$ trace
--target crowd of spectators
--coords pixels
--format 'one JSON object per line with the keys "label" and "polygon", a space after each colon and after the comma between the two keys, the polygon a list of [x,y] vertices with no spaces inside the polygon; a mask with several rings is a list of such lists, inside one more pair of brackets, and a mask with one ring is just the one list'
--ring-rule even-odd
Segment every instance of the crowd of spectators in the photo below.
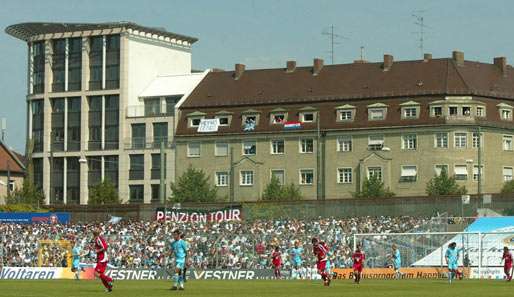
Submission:
{"label": "crowd of spectators", "polygon": [[261,220],[249,222],[233,222],[185,223],[154,221],[121,221],[115,224],[107,223],[83,224],[39,224],[29,225],[0,223],[0,252],[1,264],[5,266],[37,266],[62,267],[68,265],[67,260],[74,240],[78,241],[86,255],[81,260],[85,263],[93,263],[95,254],[91,244],[93,228],[101,228],[109,245],[108,254],[112,266],[123,268],[144,268],[153,269],[167,266],[172,261],[169,256],[169,246],[172,239],[171,233],[175,228],[183,231],[190,246],[190,260],[195,268],[251,269],[270,268],[271,247],[279,246],[283,256],[284,269],[291,268],[291,258],[289,252],[296,240],[304,247],[304,258],[306,265],[312,265],[315,260],[311,252],[310,239],[315,236],[326,242],[331,249],[331,259],[336,267],[350,267],[350,257],[353,245],[353,233],[397,233],[422,228],[429,225],[430,218],[408,217],[395,217],[323,218],[312,220]]}

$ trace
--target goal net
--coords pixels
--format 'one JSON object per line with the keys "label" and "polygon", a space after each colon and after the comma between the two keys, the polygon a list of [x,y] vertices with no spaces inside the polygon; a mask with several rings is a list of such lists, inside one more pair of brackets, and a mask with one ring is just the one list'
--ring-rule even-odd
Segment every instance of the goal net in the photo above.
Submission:
{"label": "goal net", "polygon": [[439,232],[395,233],[383,234],[354,234],[354,249],[359,243],[366,254],[366,267],[375,268],[393,267],[393,245],[399,249],[401,256],[401,266],[405,268],[410,267],[437,267],[442,268],[446,267],[445,253],[450,243],[455,242],[460,251],[458,262],[460,268],[465,270],[470,277],[477,278],[503,278],[502,259],[504,245],[510,249],[514,249],[514,230],[503,231],[499,230],[494,232]]}

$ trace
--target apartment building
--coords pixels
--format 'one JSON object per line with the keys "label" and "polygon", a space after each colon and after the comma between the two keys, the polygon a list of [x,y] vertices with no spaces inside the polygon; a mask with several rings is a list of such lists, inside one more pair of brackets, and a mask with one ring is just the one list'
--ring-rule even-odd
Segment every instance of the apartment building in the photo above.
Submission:
{"label": "apartment building", "polygon": [[[27,142],[32,152],[35,184],[44,190],[47,204],[87,204],[89,188],[106,179],[114,183],[123,202],[148,203],[158,198],[160,183],[155,181],[154,171],[165,170],[166,185],[174,178],[174,153],[173,144],[176,106],[184,95],[189,93],[205,73],[191,73],[191,48],[196,38],[170,32],[160,28],[145,27],[131,22],[113,22],[109,23],[24,23],[12,25],[6,28],[7,33],[27,43],[28,47],[27,64]],[[166,151],[166,168],[160,167],[160,148],[162,142]]]}
{"label": "apartment building", "polygon": [[[462,52],[454,51],[451,58],[434,59],[427,53],[422,60],[394,61],[393,56],[386,54],[381,62],[356,61],[350,64],[324,65],[322,59],[315,59],[312,66],[298,68],[295,61],[288,61],[285,68],[273,69],[246,70],[244,65],[236,63],[234,71],[210,72],[200,83],[180,107],[176,135],[176,153],[177,175],[181,175],[189,165],[203,169],[218,188],[219,197],[241,201],[254,201],[259,199],[273,175],[286,185],[292,183],[299,186],[305,199],[334,199],[349,198],[362,187],[363,181],[371,176],[376,176],[398,196],[424,196],[428,181],[444,169],[471,193],[498,193],[504,182],[512,179],[514,165],[513,128],[514,71],[504,57],[494,58],[493,63],[466,61]],[[202,125],[216,118],[214,128],[204,130]]]}
{"label": "apartment building", "polygon": [[26,171],[25,160],[23,156],[17,153],[6,145],[3,141],[0,140],[0,205],[5,204],[5,200],[8,195],[13,193],[17,189],[21,188],[24,180]]}

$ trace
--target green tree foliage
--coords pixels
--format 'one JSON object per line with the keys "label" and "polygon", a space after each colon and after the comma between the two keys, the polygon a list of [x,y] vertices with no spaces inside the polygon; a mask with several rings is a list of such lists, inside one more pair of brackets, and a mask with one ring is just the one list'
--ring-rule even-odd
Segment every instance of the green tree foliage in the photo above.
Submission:
{"label": "green tree foliage", "polygon": [[178,179],[176,182],[170,185],[172,192],[170,199],[173,202],[211,202],[216,200],[217,194],[217,189],[210,182],[210,178],[205,174],[203,170],[190,167]]}
{"label": "green tree foliage", "polygon": [[302,198],[300,188],[291,183],[290,185],[281,185],[279,180],[277,177],[273,176],[270,182],[266,187],[262,195],[261,199],[264,201],[284,201],[301,200]]}
{"label": "green tree foliage", "polygon": [[355,193],[352,195],[356,198],[389,198],[395,196],[395,194],[389,190],[389,188],[386,189],[383,182],[379,178],[375,176],[371,176],[369,179],[365,179],[362,186],[362,190]]}
{"label": "green tree foliage", "polygon": [[45,197],[43,192],[40,189],[36,188],[30,179],[26,178],[23,183],[22,188],[17,189],[7,197],[7,204],[20,204],[31,205],[35,207],[39,207],[39,206],[44,204]]}
{"label": "green tree foliage", "polygon": [[510,194],[514,193],[514,180],[510,180],[512,181],[506,181],[503,186],[501,190],[501,193],[504,194]]}
{"label": "green tree foliage", "polygon": [[467,190],[465,186],[459,186],[456,181],[454,177],[450,177],[447,172],[445,168],[443,168],[440,174],[433,177],[427,184],[426,189],[426,193],[430,196],[455,195],[463,195],[467,193]]}
{"label": "green tree foliage", "polygon": [[107,179],[102,182],[90,188],[89,195],[89,199],[88,203],[92,205],[117,204],[121,203],[120,202],[118,192],[114,184]]}

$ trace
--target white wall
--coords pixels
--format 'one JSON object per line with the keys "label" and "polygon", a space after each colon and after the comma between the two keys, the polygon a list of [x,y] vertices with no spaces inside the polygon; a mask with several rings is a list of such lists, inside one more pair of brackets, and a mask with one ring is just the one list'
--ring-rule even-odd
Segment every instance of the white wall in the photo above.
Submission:
{"label": "white wall", "polygon": [[127,75],[128,93],[126,94],[127,105],[134,105],[138,104],[138,95],[159,75],[168,74],[189,74],[191,71],[191,54],[190,49],[175,48],[168,44],[158,41],[154,41],[143,39],[128,35],[128,43],[126,55],[128,55],[127,66]]}

